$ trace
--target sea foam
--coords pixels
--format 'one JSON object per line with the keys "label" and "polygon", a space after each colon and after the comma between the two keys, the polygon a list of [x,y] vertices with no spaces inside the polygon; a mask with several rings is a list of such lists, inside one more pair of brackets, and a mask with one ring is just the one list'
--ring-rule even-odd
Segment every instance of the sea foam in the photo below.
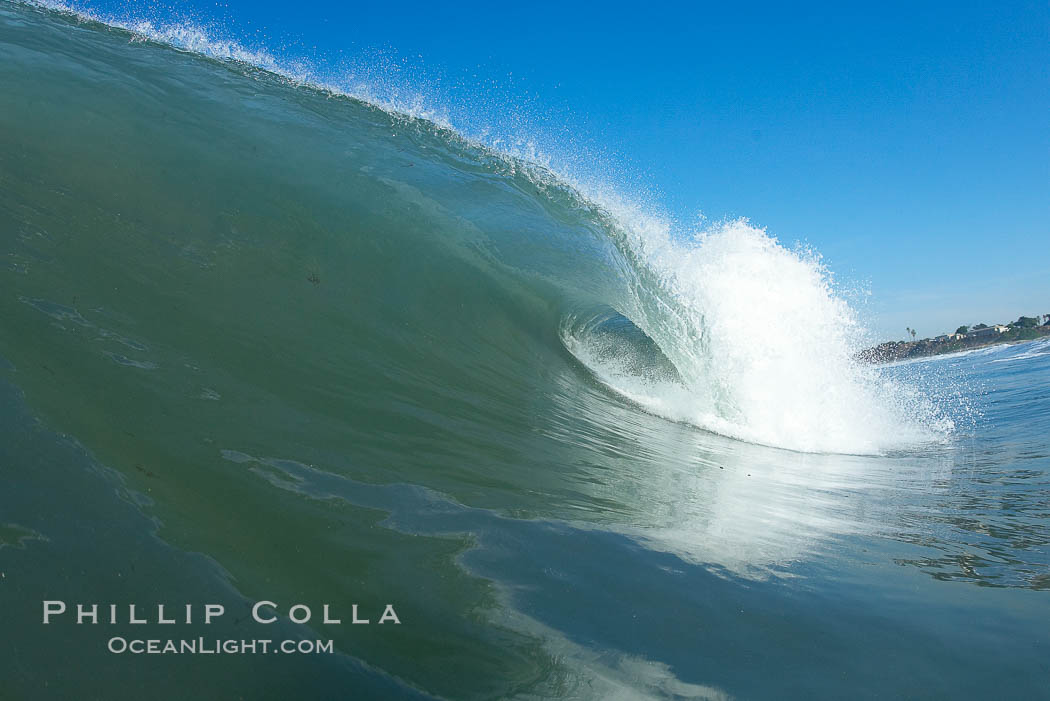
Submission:
{"label": "sea foam", "polygon": [[[646,252],[640,263],[654,268],[665,294],[656,300],[644,290],[628,315],[659,347],[680,375],[674,382],[635,371],[628,345],[615,352],[578,327],[562,333],[568,348],[606,384],[652,412],[742,440],[806,452],[877,453],[945,438],[955,426],[922,392],[855,358],[867,336],[854,311],[836,290],[830,273],[814,252],[783,247],[773,236],[742,219],[704,229],[685,242],[650,232],[650,239],[635,245]],[[647,312],[656,305],[663,308],[661,313]]]}

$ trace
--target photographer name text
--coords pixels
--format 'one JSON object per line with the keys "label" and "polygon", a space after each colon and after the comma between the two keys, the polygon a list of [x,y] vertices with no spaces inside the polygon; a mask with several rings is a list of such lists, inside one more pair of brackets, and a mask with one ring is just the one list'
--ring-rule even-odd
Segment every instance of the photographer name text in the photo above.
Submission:
{"label": "photographer name text", "polygon": [[[216,603],[204,604],[157,605],[79,603],[69,604],[60,600],[46,600],[42,602],[43,608],[42,621],[45,625],[60,621],[72,621],[78,625],[119,624],[145,625],[149,624],[170,625],[203,623],[209,625],[226,614],[225,605]],[[357,604],[350,605],[348,611],[337,611],[331,604],[323,604],[319,609],[303,604],[296,604],[283,608],[273,601],[261,600],[251,606],[251,617],[257,623],[265,625],[275,623],[283,616],[294,623],[305,624],[312,621],[324,625],[341,625],[345,623],[353,625],[388,624],[401,624],[400,620],[392,604],[386,604],[381,612],[377,608],[366,611]]]}

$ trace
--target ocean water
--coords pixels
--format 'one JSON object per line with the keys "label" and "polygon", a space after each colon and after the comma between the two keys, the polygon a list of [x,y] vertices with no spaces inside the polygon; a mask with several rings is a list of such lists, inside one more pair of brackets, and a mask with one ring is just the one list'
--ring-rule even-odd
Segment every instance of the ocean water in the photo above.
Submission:
{"label": "ocean water", "polygon": [[[885,367],[861,366],[853,355],[872,339],[816,253],[786,246],[742,220],[686,232],[641,207],[460,135],[448,125],[303,81],[254,54],[153,25],[114,26],[39,6],[3,3],[0,14],[0,698],[448,698],[452,699],[555,698],[1049,698],[1050,679],[1050,342],[1040,341]],[[114,636],[331,639],[334,653],[308,655],[130,655],[106,651]],[[41,624],[42,600],[92,604],[224,604],[228,613],[212,625]],[[259,600],[333,608],[346,623],[356,603],[371,626],[252,622],[249,607]],[[400,625],[375,624],[386,603],[396,607]]]}

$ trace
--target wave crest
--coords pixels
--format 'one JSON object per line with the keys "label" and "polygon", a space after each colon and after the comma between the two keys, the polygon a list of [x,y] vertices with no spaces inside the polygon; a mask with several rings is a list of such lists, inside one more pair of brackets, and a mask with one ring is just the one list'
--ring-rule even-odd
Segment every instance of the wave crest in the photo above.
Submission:
{"label": "wave crest", "polygon": [[854,359],[864,334],[852,309],[836,292],[829,272],[814,253],[784,248],[763,230],[739,219],[699,233],[691,242],[648,245],[645,264],[653,267],[663,289],[658,296],[641,289],[636,308],[643,311],[633,318],[674,367],[674,375],[639,369],[639,346],[627,338],[620,351],[610,342],[604,325],[596,322],[565,324],[562,336],[567,348],[604,383],[654,413],[735,438],[805,452],[876,453],[945,438],[955,427],[932,403],[907,386]]}

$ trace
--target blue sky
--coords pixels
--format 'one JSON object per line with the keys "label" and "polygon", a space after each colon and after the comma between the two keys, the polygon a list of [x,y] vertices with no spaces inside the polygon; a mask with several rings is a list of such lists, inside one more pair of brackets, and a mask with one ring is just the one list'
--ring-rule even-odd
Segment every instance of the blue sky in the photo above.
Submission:
{"label": "blue sky", "polygon": [[[801,241],[820,251],[842,284],[872,292],[860,311],[881,337],[902,338],[905,325],[931,336],[965,323],[1004,321],[1050,310],[1050,8],[1045,2],[961,3],[878,3],[845,10],[841,2],[792,7],[757,4],[610,4],[599,10],[590,3],[374,3],[186,0],[172,6],[202,22],[215,21],[248,45],[312,57],[335,68],[364,66],[421,86],[481,128],[486,121],[514,123],[566,155],[597,153],[618,172],[615,180],[649,190],[674,217],[691,222],[701,210],[709,219],[746,216],[786,243]],[[80,2],[91,9],[143,12],[141,3]],[[151,15],[171,13],[152,2]]]}

